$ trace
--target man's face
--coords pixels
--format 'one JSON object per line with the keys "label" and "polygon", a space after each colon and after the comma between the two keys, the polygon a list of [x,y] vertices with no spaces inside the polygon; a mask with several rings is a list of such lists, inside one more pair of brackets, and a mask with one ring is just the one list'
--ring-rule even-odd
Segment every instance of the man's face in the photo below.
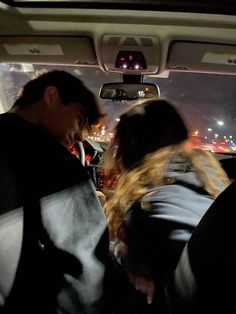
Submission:
{"label": "man's face", "polygon": [[74,143],[82,140],[82,134],[83,130],[87,125],[87,119],[82,110],[82,106],[78,103],[70,103],[66,105],[62,104],[57,106],[53,114],[50,115],[47,125],[47,128],[52,135],[65,146],[73,145]]}
{"label": "man's face", "polygon": [[57,89],[54,87],[48,87],[45,92],[45,110],[44,114],[43,127],[47,129],[53,136],[65,146],[68,146],[82,140],[82,134],[83,130],[87,127],[87,118],[83,110],[83,106],[77,102],[72,102],[65,105],[61,100],[58,93]]}

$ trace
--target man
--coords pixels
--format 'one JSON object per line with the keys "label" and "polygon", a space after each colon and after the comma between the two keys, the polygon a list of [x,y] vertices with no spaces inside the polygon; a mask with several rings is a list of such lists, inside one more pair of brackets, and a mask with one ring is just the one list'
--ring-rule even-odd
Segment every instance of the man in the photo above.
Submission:
{"label": "man", "polygon": [[0,115],[0,271],[0,311],[4,313],[87,313],[100,313],[102,308],[103,286],[105,265],[108,260],[108,241],[106,220],[94,188],[85,169],[76,157],[69,152],[66,147],[82,139],[83,130],[98,122],[103,114],[94,96],[82,83],[79,79],[64,71],[53,71],[43,74],[27,83],[10,111]]}

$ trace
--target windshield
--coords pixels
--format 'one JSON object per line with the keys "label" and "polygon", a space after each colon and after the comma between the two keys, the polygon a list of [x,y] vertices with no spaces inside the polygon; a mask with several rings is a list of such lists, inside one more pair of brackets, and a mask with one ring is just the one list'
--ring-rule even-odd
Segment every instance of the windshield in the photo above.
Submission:
{"label": "windshield", "polygon": [[[236,153],[236,108],[235,104],[236,94],[236,76],[213,74],[198,73],[176,72],[170,72],[168,75],[160,77],[154,75],[145,77],[144,81],[154,83],[158,85],[160,89],[161,97],[167,98],[173,103],[184,118],[193,140],[192,142],[194,147],[200,147],[214,152],[231,153]],[[122,81],[122,76],[118,73],[103,72],[100,68],[94,67],[76,67],[45,65],[19,64],[10,64],[2,63],[0,66],[0,111],[4,112],[10,109],[14,102],[21,88],[35,73],[55,69],[65,70],[79,77],[85,84],[90,89],[98,96],[101,87],[103,83],[116,82]],[[94,128],[90,138],[98,142],[109,142],[113,135],[113,129],[119,120],[119,116],[133,104],[127,101],[113,101],[100,99],[107,115],[102,124]]]}

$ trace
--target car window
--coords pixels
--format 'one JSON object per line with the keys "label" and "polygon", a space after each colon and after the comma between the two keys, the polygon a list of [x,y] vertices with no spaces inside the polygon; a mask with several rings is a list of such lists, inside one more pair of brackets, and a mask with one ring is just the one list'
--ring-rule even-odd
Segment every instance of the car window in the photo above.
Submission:
{"label": "car window", "polygon": [[[161,97],[165,97],[172,101],[178,110],[184,117],[186,123],[190,131],[190,135],[193,139],[192,144],[195,147],[199,147],[216,152],[236,153],[236,108],[235,104],[236,94],[236,76],[215,74],[178,72],[170,72],[163,76],[157,76],[153,75],[145,76],[144,81],[154,83],[158,85],[161,93]],[[99,67],[75,67],[48,65],[22,64],[10,64],[2,63],[0,66],[0,108],[2,112],[6,111],[11,107],[20,91],[21,86],[25,84],[28,80],[39,72],[54,69],[63,69],[77,76],[99,97],[99,92],[103,83],[110,82],[118,82],[122,80],[121,74],[108,72],[103,72]],[[113,135],[113,130],[121,114],[134,104],[132,102],[124,101],[101,100],[107,115],[101,125],[94,127],[89,137],[96,142],[109,142]]]}

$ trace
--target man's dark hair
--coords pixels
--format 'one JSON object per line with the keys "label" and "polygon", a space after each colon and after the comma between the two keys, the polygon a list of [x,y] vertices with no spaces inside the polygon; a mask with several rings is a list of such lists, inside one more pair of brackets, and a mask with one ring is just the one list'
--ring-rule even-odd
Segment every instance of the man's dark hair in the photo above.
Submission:
{"label": "man's dark hair", "polygon": [[14,106],[19,106],[23,107],[29,106],[34,103],[40,100],[43,96],[46,87],[53,86],[57,88],[60,97],[63,104],[67,105],[72,102],[79,102],[83,106],[84,112],[87,117],[89,125],[96,124],[103,115],[101,111],[97,100],[93,93],[85,87],[81,80],[73,75],[65,71],[53,70],[42,74],[28,82],[23,88],[19,97],[15,102]]}

